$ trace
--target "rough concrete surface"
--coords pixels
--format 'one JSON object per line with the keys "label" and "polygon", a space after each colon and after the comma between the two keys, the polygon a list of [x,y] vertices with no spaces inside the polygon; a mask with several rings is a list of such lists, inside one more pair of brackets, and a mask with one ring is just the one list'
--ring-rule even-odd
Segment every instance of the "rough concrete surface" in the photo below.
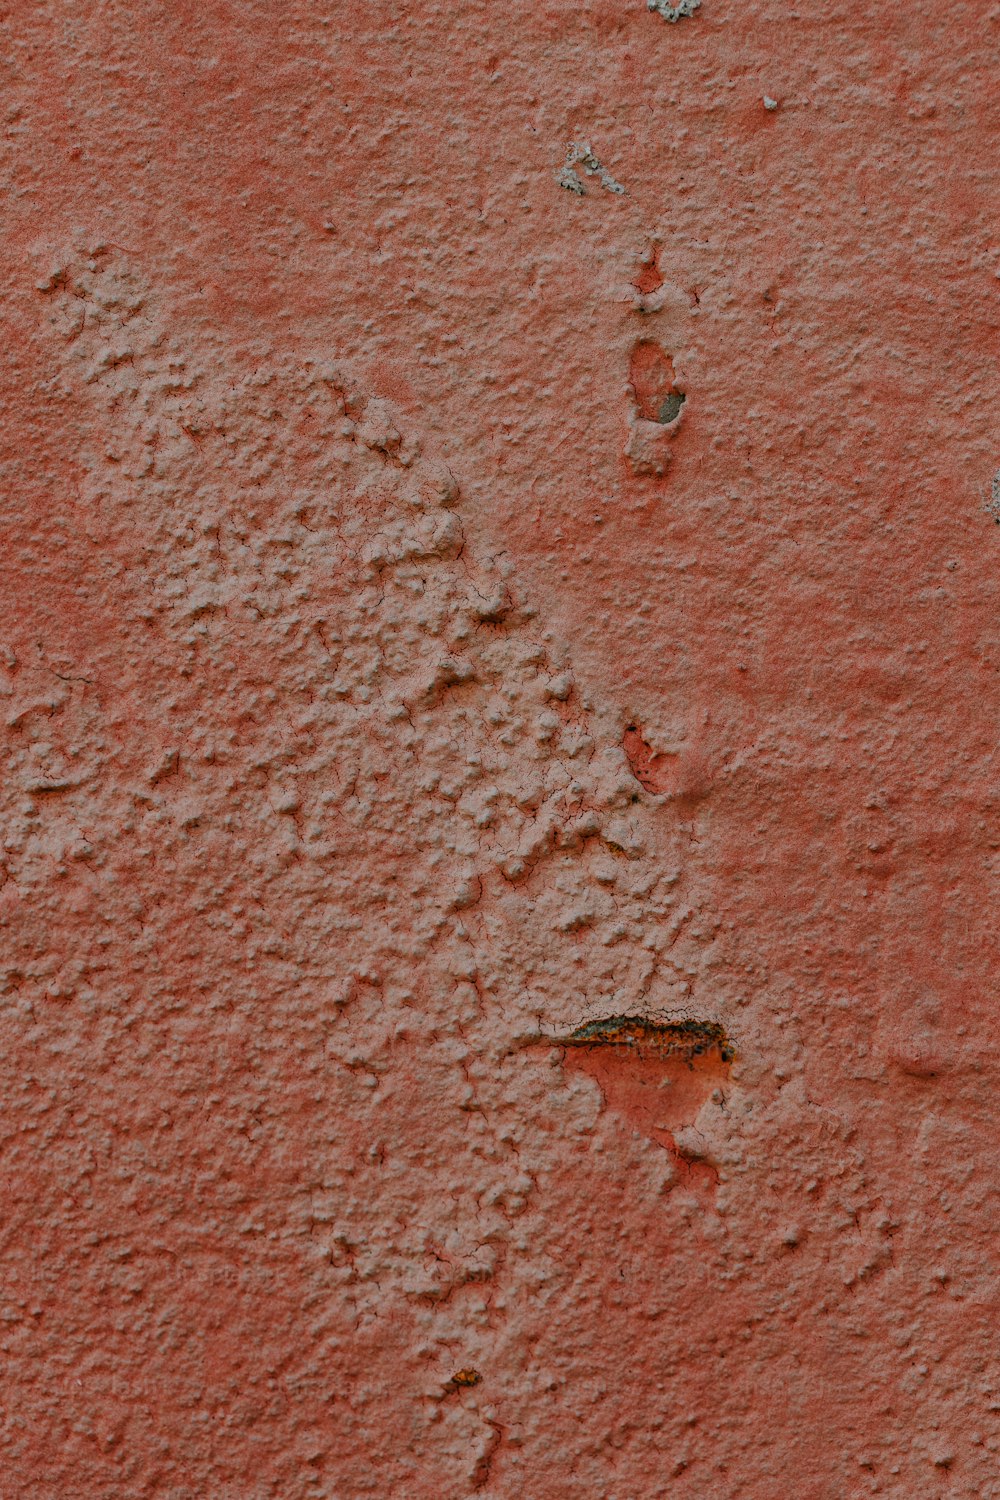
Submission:
{"label": "rough concrete surface", "polygon": [[999,5],[695,0],[405,0],[16,0],[3,6],[3,230],[0,998],[0,1500],[655,1500],[929,1500],[1000,1496],[997,1059],[1000,454]]}

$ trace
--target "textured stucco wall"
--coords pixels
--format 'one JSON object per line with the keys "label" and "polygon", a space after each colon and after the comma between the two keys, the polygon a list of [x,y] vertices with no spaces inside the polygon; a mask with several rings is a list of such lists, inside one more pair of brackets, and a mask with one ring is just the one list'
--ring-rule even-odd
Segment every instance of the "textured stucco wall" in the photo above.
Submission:
{"label": "textured stucco wall", "polygon": [[[988,506],[1000,456],[999,6],[705,1],[680,17],[637,0],[15,2],[3,7],[0,729],[0,1500],[655,1500],[921,1500],[1000,1495],[997,1057],[999,534]],[[650,1024],[628,1040],[590,1024],[623,1014]]]}

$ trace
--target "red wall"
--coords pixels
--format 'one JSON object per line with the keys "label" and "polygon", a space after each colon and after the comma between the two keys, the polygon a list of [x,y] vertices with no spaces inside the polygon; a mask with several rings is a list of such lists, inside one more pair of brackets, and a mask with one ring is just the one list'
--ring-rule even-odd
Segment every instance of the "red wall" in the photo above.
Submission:
{"label": "red wall", "polygon": [[[674,25],[638,0],[416,0],[25,4],[4,7],[0,683],[0,1497],[4,1500],[352,1500],[364,1496],[549,1500],[826,1500],[998,1495],[996,1007],[998,547],[989,496],[1000,461],[997,7],[985,0],[931,6],[709,1]],[[625,1014],[648,1024],[632,1042],[573,1038],[579,1027]]]}

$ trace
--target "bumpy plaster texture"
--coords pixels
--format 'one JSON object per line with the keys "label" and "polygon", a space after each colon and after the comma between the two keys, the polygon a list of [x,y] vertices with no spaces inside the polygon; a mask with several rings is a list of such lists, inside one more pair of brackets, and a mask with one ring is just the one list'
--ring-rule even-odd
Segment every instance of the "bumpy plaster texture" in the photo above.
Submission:
{"label": "bumpy plaster texture", "polygon": [[0,359],[0,727],[0,1497],[4,1500],[579,1500],[823,1500],[999,1498],[996,1062],[997,389],[1000,251],[988,213],[996,171],[995,8],[709,2],[649,8],[639,0],[307,8],[296,0],[163,6],[114,1],[7,11],[1,265],[9,331]]}
{"label": "bumpy plaster texture", "polygon": [[[133,1222],[94,1236],[92,1260],[136,1289],[173,1280],[185,1323],[183,1265],[159,1265],[151,1246],[175,1212],[154,1163],[182,1121],[142,1109],[142,1059],[165,1050],[177,1060],[177,1105],[208,1153],[211,1227],[199,1253],[230,1260],[239,1289],[257,1236],[306,1272],[310,1373],[282,1419],[299,1432],[347,1330],[375,1363],[361,1399],[389,1412],[399,1389],[389,1373],[406,1346],[412,1401],[405,1433],[349,1482],[361,1492],[463,1492],[552,1467],[555,1485],[568,1462],[534,1396],[557,1380],[551,1362],[532,1353],[537,1337],[568,1343],[585,1312],[557,1246],[563,1232],[537,1202],[539,1182],[558,1193],[562,1158],[585,1148],[658,1211],[675,1184],[713,1189],[748,1101],[727,1086],[729,1051],[698,1016],[710,1046],[692,1046],[679,1018],[691,1018],[692,945],[705,936],[674,867],[649,856],[646,809],[614,721],[600,723],[501,556],[478,555],[465,544],[456,480],[395,411],[336,366],[299,365],[262,347],[242,369],[171,334],[144,279],[117,248],[98,243],[49,267],[38,281],[67,388],[88,388],[100,437],[85,454],[80,503],[102,529],[97,541],[142,536],[123,583],[119,617],[135,652],[147,630],[174,658],[135,714],[105,703],[86,666],[9,659],[5,872],[20,913],[5,978],[51,1046],[84,1062],[98,1036],[112,1049],[102,1139]],[[673,1016],[677,1046],[588,1038],[580,1072],[561,1065],[580,1023],[636,1009]],[[326,1439],[317,1433],[239,1483],[326,1494]],[[61,881],[75,865],[85,869],[94,923],[84,944],[57,941]],[[261,1409],[263,1366],[230,1392],[240,1422]],[[71,1442],[56,1461],[63,1483],[99,1472]],[[191,1438],[156,1464],[160,1483],[184,1483]],[[230,1097],[225,1075],[239,1056],[259,1081],[251,1096]],[[100,1332],[84,1315],[62,1354],[78,1363]],[[44,950],[47,982],[42,1017],[22,987]],[[636,1127],[625,1157],[601,1099]],[[122,1452],[122,1482],[149,1489],[150,1472]],[[502,1382],[523,1383],[523,1412],[497,1402]],[[132,1334],[156,1342],[155,1315],[140,1313]],[[44,1134],[59,1090],[35,1101]],[[579,1459],[582,1482],[600,1484],[601,1465]],[[96,918],[106,902],[120,908],[120,921]],[[289,1140],[288,1114],[305,1128]]]}

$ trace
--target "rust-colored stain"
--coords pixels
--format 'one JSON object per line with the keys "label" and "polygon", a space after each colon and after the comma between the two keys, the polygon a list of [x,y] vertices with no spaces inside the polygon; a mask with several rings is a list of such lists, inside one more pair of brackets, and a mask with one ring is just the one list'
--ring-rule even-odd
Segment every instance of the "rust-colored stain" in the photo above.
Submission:
{"label": "rust-colored stain", "polygon": [[583,1073],[597,1084],[606,1108],[670,1153],[686,1178],[712,1185],[719,1179],[714,1165],[690,1161],[677,1143],[677,1131],[693,1124],[704,1104],[715,1092],[727,1086],[734,1049],[723,1028],[712,1023],[694,1021],[662,1024],[652,1023],[633,1017],[615,1017],[586,1026],[560,1040],[567,1050],[564,1065],[569,1072]]}

